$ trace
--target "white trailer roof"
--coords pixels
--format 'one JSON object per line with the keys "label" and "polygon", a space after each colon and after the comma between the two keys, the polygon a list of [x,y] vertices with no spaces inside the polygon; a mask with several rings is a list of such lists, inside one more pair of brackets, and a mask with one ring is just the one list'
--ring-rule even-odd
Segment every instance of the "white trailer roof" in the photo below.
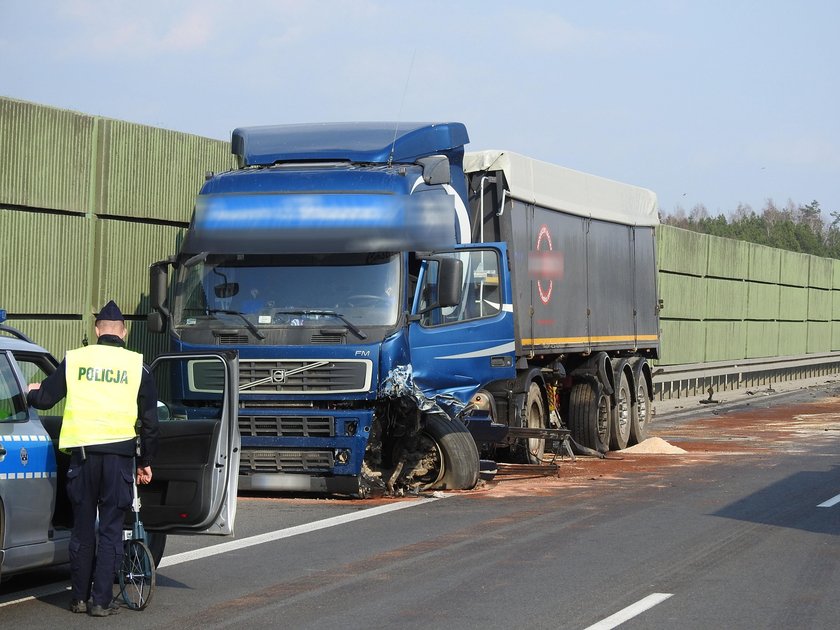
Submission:
{"label": "white trailer roof", "polygon": [[650,190],[533,159],[513,152],[501,150],[466,152],[464,159],[464,172],[503,171],[511,196],[517,200],[577,215],[630,225],[652,226],[659,224],[658,213],[659,208],[656,194]]}

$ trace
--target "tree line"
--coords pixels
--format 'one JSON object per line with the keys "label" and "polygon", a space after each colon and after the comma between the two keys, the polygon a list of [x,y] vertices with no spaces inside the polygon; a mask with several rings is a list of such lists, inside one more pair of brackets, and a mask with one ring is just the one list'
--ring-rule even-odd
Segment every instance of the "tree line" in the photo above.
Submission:
{"label": "tree line", "polygon": [[819,202],[815,200],[806,205],[798,205],[790,201],[782,209],[769,199],[760,213],[756,213],[749,205],[740,203],[729,219],[722,213],[712,218],[704,205],[698,204],[687,213],[679,206],[672,215],[660,213],[660,221],[665,224],[706,234],[756,243],[786,250],[819,256],[840,259],[840,212],[830,212],[832,220],[829,224],[823,218]]}

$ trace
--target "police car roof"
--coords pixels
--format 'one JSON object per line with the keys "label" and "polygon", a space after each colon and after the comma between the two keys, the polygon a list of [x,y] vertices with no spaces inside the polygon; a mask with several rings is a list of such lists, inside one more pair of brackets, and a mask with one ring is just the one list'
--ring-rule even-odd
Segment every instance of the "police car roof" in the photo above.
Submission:
{"label": "police car roof", "polygon": [[42,354],[50,354],[47,350],[36,344],[7,336],[4,334],[0,334],[0,350],[24,351]]}
{"label": "police car roof", "polygon": [[46,349],[30,341],[27,341],[14,336],[14,332],[10,331],[8,326],[4,324],[0,324],[0,350],[24,351],[41,354],[50,354]]}

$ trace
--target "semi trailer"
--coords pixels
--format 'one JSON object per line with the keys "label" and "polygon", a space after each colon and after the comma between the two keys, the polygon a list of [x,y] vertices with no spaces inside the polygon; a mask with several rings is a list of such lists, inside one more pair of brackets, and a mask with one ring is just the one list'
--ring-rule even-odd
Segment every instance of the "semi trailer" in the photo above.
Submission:
{"label": "semi trailer", "polygon": [[[462,123],[341,123],[246,127],[233,130],[231,147],[239,168],[207,176],[177,254],[151,265],[149,330],[169,333],[173,353],[235,348],[239,356],[240,489],[363,494],[377,487],[390,492],[473,488],[483,461],[541,462],[547,445],[572,443],[602,452],[644,440],[651,415],[651,359],[658,358],[659,336],[655,241],[658,207],[654,192],[503,151],[464,152],[469,137]],[[194,361],[186,378],[192,391],[214,391],[213,373]]]}

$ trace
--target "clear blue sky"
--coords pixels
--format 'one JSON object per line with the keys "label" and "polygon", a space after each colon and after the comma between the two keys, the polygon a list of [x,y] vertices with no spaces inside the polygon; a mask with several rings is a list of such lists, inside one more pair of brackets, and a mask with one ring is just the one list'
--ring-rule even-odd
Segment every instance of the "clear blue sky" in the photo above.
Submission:
{"label": "clear blue sky", "polygon": [[503,149],[653,189],[665,213],[704,204],[711,214],[730,213],[742,202],[759,212],[770,198],[779,206],[819,201],[826,217],[840,208],[840,2],[832,0],[737,0],[517,1],[255,0],[142,0],[0,0],[0,95],[225,140],[233,128],[246,125],[355,120],[454,120],[466,123],[472,140],[467,149]]}

